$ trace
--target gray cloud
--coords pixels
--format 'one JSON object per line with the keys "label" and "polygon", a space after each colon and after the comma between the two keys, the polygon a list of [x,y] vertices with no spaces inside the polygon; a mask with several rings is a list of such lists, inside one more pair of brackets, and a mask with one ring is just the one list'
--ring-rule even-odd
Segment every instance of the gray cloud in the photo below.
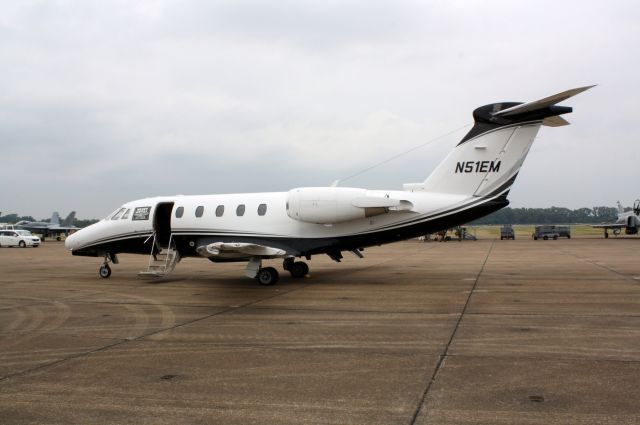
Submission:
{"label": "gray cloud", "polygon": [[[295,186],[327,184],[469,123],[474,107],[500,100],[528,101],[576,86],[597,83],[601,86],[572,100],[571,127],[542,130],[511,194],[513,205],[577,207],[630,202],[638,196],[630,185],[638,151],[635,139],[638,96],[634,96],[637,66],[633,53],[640,30],[634,20],[639,8],[634,2],[514,2],[228,1],[54,2],[4,2],[0,28],[0,137],[5,165],[0,172],[0,211],[48,217],[52,210],[77,210],[80,217],[100,217],[127,200],[149,195],[284,190]],[[348,181],[349,185],[394,188],[405,182],[423,180],[463,134],[458,133]]]}

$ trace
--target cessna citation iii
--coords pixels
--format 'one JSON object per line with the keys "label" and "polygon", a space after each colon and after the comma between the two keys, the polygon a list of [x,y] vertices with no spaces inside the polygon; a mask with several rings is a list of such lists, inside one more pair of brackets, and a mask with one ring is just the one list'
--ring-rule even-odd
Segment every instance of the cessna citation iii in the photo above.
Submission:
{"label": "cessna citation iii", "polygon": [[347,251],[361,258],[364,248],[407,239],[453,227],[482,217],[508,205],[507,195],[541,126],[560,126],[570,124],[559,116],[572,112],[572,107],[555,105],[592,87],[588,86],[570,90],[530,103],[495,103],[480,107],[473,112],[474,126],[424,182],[403,185],[403,190],[372,190],[343,187],[299,187],[288,192],[189,196],[167,196],[142,199],[126,203],[104,219],[69,236],[64,244],[75,255],[105,258],[98,275],[107,279],[111,273],[109,263],[118,264],[117,253],[149,254],[149,267],[142,275],[161,276],[172,271],[182,257],[204,257],[213,262],[248,262],[244,274],[264,285],[276,284],[280,275],[274,267],[262,267],[262,259],[283,258],[283,269],[297,279],[309,274],[309,266],[299,258],[310,260],[313,255],[326,254],[338,263]]}

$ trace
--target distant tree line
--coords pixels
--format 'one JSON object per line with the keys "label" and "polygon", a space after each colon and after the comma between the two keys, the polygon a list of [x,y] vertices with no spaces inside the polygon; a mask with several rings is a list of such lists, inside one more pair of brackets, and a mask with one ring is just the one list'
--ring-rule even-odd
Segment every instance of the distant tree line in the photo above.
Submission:
{"label": "distant tree line", "polygon": [[[495,212],[487,216],[475,221],[469,224],[561,224],[582,223],[595,224],[605,222],[611,222],[616,220],[618,212],[617,208],[601,206],[590,208],[581,208],[573,210],[566,208],[559,207],[541,208],[512,208],[508,207]],[[632,208],[625,208],[626,211]]]}
{"label": "distant tree line", "polygon": [[[605,222],[611,222],[616,220],[618,212],[617,208],[601,206],[590,208],[581,208],[573,210],[566,208],[559,207],[541,208],[512,208],[508,207],[468,224],[554,224],[589,223],[593,224]],[[4,216],[0,216],[0,223],[14,223],[22,220],[31,221],[37,221],[31,216],[19,216],[16,214],[9,214]],[[75,219],[73,224],[79,227],[84,227],[100,221],[96,219]],[[50,218],[39,220],[49,222]],[[632,209],[628,207],[624,211],[629,211]]]}
{"label": "distant tree line", "polygon": [[[9,215],[0,216],[0,223],[15,223],[21,221],[33,221],[50,222],[50,218],[38,220],[31,216],[19,216],[16,214],[7,214]],[[100,220],[94,219],[74,219],[73,224],[78,227],[85,227],[89,225],[94,224]]]}
{"label": "distant tree line", "polygon": [[[37,221],[31,216],[19,216],[16,214],[9,214],[4,216],[0,216],[0,223],[15,223],[19,221],[25,220],[26,221]],[[49,221],[48,218],[47,221]]]}

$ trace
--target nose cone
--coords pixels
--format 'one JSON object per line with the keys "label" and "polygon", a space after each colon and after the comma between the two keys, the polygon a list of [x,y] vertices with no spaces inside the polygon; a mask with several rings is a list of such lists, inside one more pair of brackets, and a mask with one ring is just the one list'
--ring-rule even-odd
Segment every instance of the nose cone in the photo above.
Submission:
{"label": "nose cone", "polygon": [[65,248],[69,250],[73,250],[77,248],[78,248],[78,233],[80,233],[80,231],[78,231],[66,237],[65,242]]}

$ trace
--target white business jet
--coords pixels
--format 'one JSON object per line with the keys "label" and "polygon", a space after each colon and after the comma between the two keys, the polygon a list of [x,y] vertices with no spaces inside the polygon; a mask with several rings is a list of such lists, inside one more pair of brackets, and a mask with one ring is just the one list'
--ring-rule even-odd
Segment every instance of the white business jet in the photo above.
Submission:
{"label": "white business jet", "polygon": [[283,258],[283,268],[295,278],[302,278],[310,272],[308,265],[300,259],[324,253],[339,263],[343,252],[350,252],[361,258],[364,248],[407,239],[457,226],[482,217],[508,205],[507,195],[541,126],[560,126],[570,124],[559,115],[571,113],[573,108],[555,105],[592,87],[588,86],[570,90],[530,103],[495,103],[480,107],[473,112],[474,126],[424,182],[404,185],[403,190],[372,190],[343,187],[299,187],[288,192],[156,197],[127,202],[103,220],[69,236],[64,243],[73,255],[105,257],[98,274],[105,279],[111,275],[110,263],[118,264],[117,253],[150,254],[149,267],[142,275],[161,276],[172,271],[182,257],[203,257],[215,262],[248,262],[244,274],[264,285],[276,284],[280,276],[274,267],[262,267],[262,259]]}

